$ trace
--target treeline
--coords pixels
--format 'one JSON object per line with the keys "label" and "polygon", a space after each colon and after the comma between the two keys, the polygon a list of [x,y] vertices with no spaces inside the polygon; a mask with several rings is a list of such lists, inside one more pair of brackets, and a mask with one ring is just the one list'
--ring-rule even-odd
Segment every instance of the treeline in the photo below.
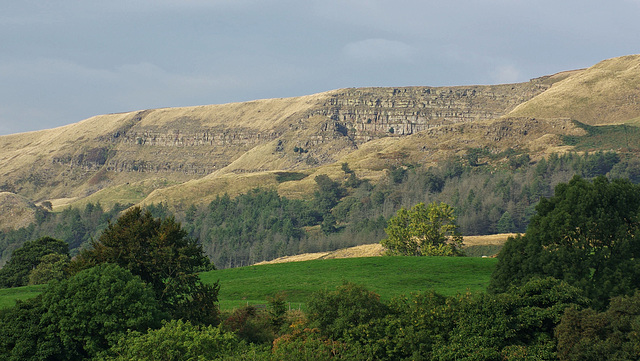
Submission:
{"label": "treeline", "polygon": [[[540,198],[552,196],[556,184],[569,181],[575,174],[589,179],[603,174],[613,178],[627,178],[640,183],[640,161],[633,159],[622,159],[614,152],[601,152],[590,154],[569,153],[561,155],[554,154],[535,163],[525,154],[500,154],[498,159],[489,159],[480,155],[472,161],[466,158],[451,160],[439,167],[426,168],[409,164],[389,168],[387,178],[374,185],[362,179],[345,163],[342,167],[344,173],[342,179],[331,179],[323,175],[316,178],[317,189],[312,198],[305,200],[292,200],[279,196],[275,191],[257,189],[232,199],[227,196],[219,197],[207,206],[191,207],[177,217],[192,236],[199,239],[208,255],[218,267],[225,268],[246,265],[283,256],[311,252],[327,251],[363,244],[378,242],[386,236],[384,230],[388,220],[402,207],[409,208],[419,203],[445,202],[453,207],[462,235],[476,235],[515,232],[524,232]],[[151,211],[157,216],[166,215],[166,206],[156,204]]]}
{"label": "treeline", "polygon": [[128,208],[132,205],[124,205],[116,204],[113,208],[106,210],[99,204],[88,203],[83,209],[69,207],[60,212],[51,212],[44,208],[38,208],[36,212],[36,221],[29,226],[16,230],[0,232],[0,260],[4,262],[9,259],[12,252],[23,245],[26,241],[33,240],[43,237],[50,237],[64,241],[68,244],[72,255],[76,254],[80,248],[91,240],[97,238],[107,226],[110,221],[114,221],[123,210]]}
{"label": "treeline", "polygon": [[[375,185],[361,178],[346,163],[341,167],[344,172],[342,179],[332,179],[323,175],[316,177],[317,191],[307,200],[295,200],[279,196],[275,190],[256,189],[237,197],[221,196],[209,204],[189,207],[174,214],[191,237],[197,238],[216,266],[222,268],[242,266],[287,255],[325,251],[376,242],[384,238],[387,221],[401,207],[409,208],[419,203],[444,202],[454,207],[462,235],[476,235],[525,231],[539,198],[551,196],[555,185],[569,181],[574,174],[587,178],[603,175],[613,178],[627,178],[636,183],[640,182],[640,160],[632,158],[625,159],[613,152],[553,154],[536,162],[531,161],[528,155],[510,151],[494,154],[487,149],[470,149],[465,157],[450,160],[437,167],[426,168],[415,164],[399,164],[389,167],[386,178]],[[118,206],[106,212],[100,205],[89,204],[83,209],[67,209],[57,214],[41,209],[36,223],[19,230],[0,233],[0,247],[5,261],[12,251],[27,240],[47,236],[67,241],[73,255],[79,247],[97,236],[126,206]],[[164,203],[148,207],[155,217],[170,216],[169,208]]]}

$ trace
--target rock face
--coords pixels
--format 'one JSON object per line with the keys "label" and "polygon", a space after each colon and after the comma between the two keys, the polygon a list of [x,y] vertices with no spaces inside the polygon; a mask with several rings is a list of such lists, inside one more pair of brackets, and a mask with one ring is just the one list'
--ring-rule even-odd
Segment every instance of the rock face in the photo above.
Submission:
{"label": "rock face", "polygon": [[397,135],[409,135],[438,126],[498,118],[506,114],[519,104],[530,99],[546,90],[549,86],[537,79],[526,83],[491,86],[447,87],[438,88],[426,87],[391,88],[362,88],[345,90],[331,96],[321,109],[314,112],[331,118],[347,129],[352,131],[359,143],[390,134]]}

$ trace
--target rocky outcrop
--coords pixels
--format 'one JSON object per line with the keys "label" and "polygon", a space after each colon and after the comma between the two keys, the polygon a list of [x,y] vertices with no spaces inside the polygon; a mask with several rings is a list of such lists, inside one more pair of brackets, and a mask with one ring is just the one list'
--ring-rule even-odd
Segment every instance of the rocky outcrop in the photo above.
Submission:
{"label": "rocky outcrop", "polygon": [[519,104],[530,99],[544,91],[549,87],[540,80],[533,80],[527,83],[490,86],[449,87],[364,88],[348,89],[332,95],[320,109],[314,110],[313,115],[318,114],[329,117],[351,131],[358,143],[362,143],[381,136],[396,135],[408,135],[439,126],[498,118],[506,114]]}

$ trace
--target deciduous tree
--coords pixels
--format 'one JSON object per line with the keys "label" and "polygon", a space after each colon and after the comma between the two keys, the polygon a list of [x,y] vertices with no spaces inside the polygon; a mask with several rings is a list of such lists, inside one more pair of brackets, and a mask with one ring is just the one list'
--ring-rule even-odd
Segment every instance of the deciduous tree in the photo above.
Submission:
{"label": "deciduous tree", "polygon": [[115,263],[128,270],[150,285],[162,307],[174,317],[189,319],[193,322],[218,323],[217,301],[218,285],[205,285],[201,281],[197,272],[213,269],[213,266],[204,254],[201,246],[196,240],[189,238],[187,234],[173,218],[154,219],[149,211],[143,212],[140,208],[136,207],[123,214],[115,224],[110,224],[97,241],[92,243],[92,248],[82,251],[69,268],[77,270],[104,263]]}
{"label": "deciduous tree", "polygon": [[447,256],[460,254],[459,250],[462,245],[462,237],[459,232],[453,208],[446,204],[433,202],[427,206],[423,203],[419,203],[410,210],[401,207],[396,216],[390,219],[386,231],[388,237],[380,243],[387,249],[389,254],[394,255],[429,256]]}
{"label": "deciduous tree", "polygon": [[103,264],[83,271],[68,279],[51,283],[42,295],[0,313],[0,360],[80,360],[90,358],[109,348],[129,330],[145,331],[150,328],[159,327],[163,314],[151,288],[127,270],[113,264]]}
{"label": "deciduous tree", "polygon": [[0,287],[17,287],[27,285],[29,281],[29,273],[40,264],[42,257],[49,254],[54,253],[68,255],[69,248],[66,242],[48,237],[43,237],[33,241],[28,241],[20,248],[15,250],[10,260],[0,271]]}
{"label": "deciduous tree", "polygon": [[524,236],[513,237],[507,242],[498,256],[499,262],[491,280],[490,289],[495,292],[502,292],[512,285],[518,285],[534,276],[552,276],[584,290],[585,294],[595,302],[594,307],[601,309],[605,307],[610,297],[631,294],[640,287],[640,187],[619,179],[610,181],[603,177],[599,177],[590,182],[576,176],[568,183],[557,185],[554,197],[541,200]]}

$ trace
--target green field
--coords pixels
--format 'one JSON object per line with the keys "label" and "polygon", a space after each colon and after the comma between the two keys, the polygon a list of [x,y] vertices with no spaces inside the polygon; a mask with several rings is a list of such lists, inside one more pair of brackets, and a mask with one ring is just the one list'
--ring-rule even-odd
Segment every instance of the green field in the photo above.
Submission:
{"label": "green field", "polygon": [[[287,300],[293,308],[303,307],[309,296],[317,290],[326,289],[331,290],[346,281],[357,283],[379,294],[383,300],[388,300],[397,295],[432,289],[444,295],[451,295],[468,291],[482,291],[486,289],[492,272],[496,264],[497,259],[470,257],[368,257],[309,261],[245,267],[213,271],[201,274],[206,284],[220,280],[219,306],[224,310],[232,309],[248,304],[265,304],[268,297],[272,296],[279,292],[284,292]],[[39,285],[0,290],[0,309],[12,306],[16,300],[34,297],[47,286]]]}
{"label": "green field", "polygon": [[312,292],[323,289],[331,290],[345,281],[360,284],[380,295],[382,299],[388,300],[397,295],[432,289],[444,295],[452,295],[468,291],[485,291],[497,260],[489,258],[463,257],[368,257],[309,261],[245,267],[203,273],[202,278],[207,282],[214,282],[219,279],[221,288],[219,296],[221,309],[229,309],[248,304],[264,304],[267,297],[272,296],[279,292],[284,292],[287,300],[296,308],[306,301]]}
{"label": "green field", "polygon": [[0,309],[2,309],[13,306],[16,300],[23,300],[35,297],[43,291],[46,287],[46,285],[34,285],[32,286],[28,286],[4,289],[0,289]]}

